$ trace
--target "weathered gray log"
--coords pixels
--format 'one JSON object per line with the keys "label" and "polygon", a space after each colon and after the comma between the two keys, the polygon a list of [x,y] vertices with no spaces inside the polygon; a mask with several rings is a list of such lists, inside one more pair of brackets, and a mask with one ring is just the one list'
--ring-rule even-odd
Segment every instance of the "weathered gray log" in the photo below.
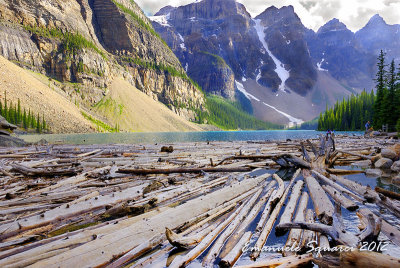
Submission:
{"label": "weathered gray log", "polygon": [[311,169],[311,164],[298,157],[291,154],[282,154],[282,155],[274,157],[273,159],[278,165],[283,159],[285,163],[289,163],[296,167],[301,168]]}
{"label": "weathered gray log", "polygon": [[[298,204],[296,214],[294,220],[296,222],[301,222],[305,221],[305,213],[307,208],[309,197],[308,193],[307,192],[303,192],[301,196],[300,200]],[[289,233],[288,238],[286,242],[285,247],[291,248],[294,247],[298,247],[300,242],[303,231],[304,230],[296,229],[291,229]],[[286,251],[286,250],[282,252],[283,257],[284,256],[290,256],[295,254],[295,252],[291,251]],[[282,229],[281,225],[276,226]]]}
{"label": "weathered gray log", "polygon": [[256,250],[252,252],[250,257],[255,260],[260,254],[262,248],[267,240],[269,235],[278,216],[289,192],[300,171],[301,170],[297,170],[297,171],[292,178],[290,182],[282,196],[272,212],[259,237],[256,242],[254,247]]}
{"label": "weathered gray log", "polygon": [[361,154],[355,153],[350,151],[340,150],[336,150],[341,153],[350,155],[357,156],[363,159],[367,160],[371,160],[373,157]]}
{"label": "weathered gray log", "polygon": [[382,194],[387,197],[397,200],[400,200],[400,194],[395,192],[389,191],[379,187],[375,187],[374,191],[375,190],[378,193]]}
{"label": "weathered gray log", "polygon": [[333,186],[327,185],[323,185],[322,187],[335,201],[336,202],[340,203],[341,205],[350,211],[354,211],[358,209],[359,207],[359,206],[349,199],[344,196],[337,190],[332,187]]}
{"label": "weathered gray log", "polygon": [[[206,267],[210,266],[214,263],[215,259],[223,247],[224,243],[246,217],[255,217],[258,213],[261,208],[270,197],[273,190],[272,186],[276,183],[272,182],[265,188],[269,189],[254,206],[254,208],[249,212],[250,208],[254,203],[250,201],[248,205],[242,211],[237,217],[227,228],[221,235],[217,240],[209,251],[206,257],[204,258],[203,263]],[[255,202],[257,200],[257,199],[253,201]]]}
{"label": "weathered gray log", "polygon": [[367,215],[369,227],[365,229],[362,233],[357,236],[345,231],[339,224],[335,224],[332,226],[327,225],[318,223],[296,222],[288,223],[282,225],[281,228],[294,228],[306,230],[310,230],[321,233],[321,234],[330,236],[336,243],[353,247],[357,247],[361,242],[373,240],[377,238],[380,232],[380,228],[382,219],[378,218],[376,221],[372,214]]}
{"label": "weathered gray log", "polygon": [[271,159],[275,156],[273,155],[239,155],[235,156],[232,156],[225,158],[219,162],[216,166],[222,165],[225,162],[231,160],[260,160]]}
{"label": "weathered gray log", "polygon": [[[166,228],[166,236],[171,245],[178,248],[187,249],[192,248],[199,244],[203,238],[207,235],[212,232],[215,227],[211,226],[192,236],[182,236],[173,232],[173,231],[168,228]],[[260,190],[256,192],[250,200],[244,204],[242,204],[238,210],[241,211],[237,218],[241,218],[243,215],[243,209],[247,214],[249,210],[252,206],[253,206],[262,191],[262,189],[260,189]]]}
{"label": "weathered gray log", "polygon": [[399,267],[400,259],[394,257],[379,253],[370,251],[361,251],[357,250],[351,251],[344,251],[334,256],[330,255],[323,255],[322,257],[313,259],[314,263],[322,267],[353,268],[375,267],[384,268],[388,268]]}
{"label": "weathered gray log", "polygon": [[[382,226],[381,231],[395,244],[400,247],[400,230],[391,224],[384,220],[382,220]],[[369,209],[365,208],[362,208],[359,210],[359,214],[360,213],[366,217],[371,214],[371,215],[375,216],[374,217],[376,221],[379,217],[371,212]]]}
{"label": "weathered gray log", "polygon": [[250,232],[246,232],[239,241],[229,253],[220,261],[219,266],[222,267],[232,267],[242,253],[242,251],[245,246],[249,241],[251,239],[252,233]]}
{"label": "weathered gray log", "polygon": [[66,176],[72,176],[77,174],[80,170],[75,168],[73,169],[69,169],[57,170],[59,169],[48,170],[36,168],[32,168],[20,165],[15,164],[11,164],[12,168],[12,170],[22,174],[26,176],[37,176],[45,177]]}
{"label": "weathered gray log", "polygon": [[[252,268],[271,267],[269,268],[276,267],[280,267],[278,268],[287,267],[285,268],[293,267],[291,268],[298,267],[302,267],[313,260],[312,254],[304,254],[306,255],[297,256],[293,256],[274,259],[264,260],[255,262],[249,265],[235,266],[235,268]],[[229,267],[231,266],[227,266],[225,267]]]}
{"label": "weathered gray log", "polygon": [[187,264],[199,256],[216,238],[233,220],[236,216],[237,217],[241,210],[244,206],[244,203],[239,209],[235,211],[225,220],[220,224],[211,232],[205,237],[201,241],[196,247],[191,250],[186,254],[185,255],[177,256],[170,265],[169,267],[172,268],[178,268],[186,266]]}
{"label": "weathered gray log", "polygon": [[364,173],[366,172],[362,170],[352,170],[338,169],[334,169],[328,168],[326,169],[330,174],[339,175],[348,175]]}
{"label": "weathered gray log", "polygon": [[365,200],[364,198],[359,196],[352,192],[335,182],[331,179],[329,179],[318,172],[314,170],[310,171],[314,174],[321,180],[325,183],[331,186],[342,193],[346,194],[359,201],[363,201]]}
{"label": "weathered gray log", "polygon": [[[315,232],[308,230],[304,230],[303,233],[300,244],[300,247],[304,250],[306,250],[308,247],[308,243],[314,241],[315,241]],[[307,209],[305,217],[305,222],[310,223],[314,223],[314,213],[312,209]]]}
{"label": "weathered gray log", "polygon": [[[285,223],[287,222],[291,222],[297,203],[298,199],[300,198],[301,192],[304,182],[300,179],[293,187],[289,200],[283,213],[280,218],[279,224]],[[276,227],[275,232],[278,236],[281,235],[285,234],[287,230],[283,230]]]}
{"label": "weathered gray log", "polygon": [[382,195],[380,195],[376,192],[372,190],[369,186],[363,186],[357,183],[344,178],[339,176],[331,176],[334,181],[338,181],[339,182],[360,195],[364,197],[367,201],[375,203],[379,206],[385,208],[389,209],[392,213],[398,217],[400,217],[400,208],[388,198]]}
{"label": "weathered gray log", "polygon": [[309,176],[305,178],[305,179],[311,198],[312,199],[317,216],[320,222],[330,225],[332,225],[333,221],[333,218],[334,208],[328,197],[325,192],[319,184],[314,177]]}
{"label": "weathered gray log", "polygon": [[117,173],[129,174],[139,175],[160,174],[189,173],[213,173],[222,172],[220,173],[229,172],[247,172],[252,170],[251,168],[247,167],[236,167],[234,168],[183,168],[161,169],[135,169],[125,168],[119,169],[118,168]]}

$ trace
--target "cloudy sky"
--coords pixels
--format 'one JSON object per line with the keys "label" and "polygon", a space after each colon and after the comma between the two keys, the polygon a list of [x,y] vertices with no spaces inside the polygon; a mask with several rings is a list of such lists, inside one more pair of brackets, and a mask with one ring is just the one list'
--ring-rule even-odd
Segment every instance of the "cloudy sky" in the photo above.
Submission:
{"label": "cloudy sky", "polygon": [[[293,5],[296,12],[302,20],[303,24],[309,28],[316,30],[325,23],[333,18],[337,18],[348,26],[349,30],[356,31],[362,27],[368,22],[369,18],[378,13],[384,18],[387,23],[392,24],[400,24],[400,18],[399,14],[400,8],[400,0],[237,0],[245,5],[247,9],[253,16],[257,15],[263,11],[268,7],[272,5],[279,7],[287,5]],[[135,0],[148,15],[153,14],[166,5],[179,6],[194,2],[194,0]]]}

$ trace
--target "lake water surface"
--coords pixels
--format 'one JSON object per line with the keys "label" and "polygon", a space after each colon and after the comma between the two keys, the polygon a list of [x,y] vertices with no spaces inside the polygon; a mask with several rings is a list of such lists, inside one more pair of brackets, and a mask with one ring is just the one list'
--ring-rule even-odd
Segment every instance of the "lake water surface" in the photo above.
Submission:
{"label": "lake water surface", "polygon": [[[196,142],[211,141],[267,141],[293,139],[308,139],[317,138],[319,134],[325,133],[311,130],[269,130],[267,131],[221,131],[199,132],[174,132],[152,133],[101,133],[79,134],[56,134],[34,135],[20,135],[21,138],[28,142],[36,142],[43,139],[51,143],[82,144],[129,144],[152,143]],[[363,135],[363,132],[336,132],[336,134],[359,135]]]}

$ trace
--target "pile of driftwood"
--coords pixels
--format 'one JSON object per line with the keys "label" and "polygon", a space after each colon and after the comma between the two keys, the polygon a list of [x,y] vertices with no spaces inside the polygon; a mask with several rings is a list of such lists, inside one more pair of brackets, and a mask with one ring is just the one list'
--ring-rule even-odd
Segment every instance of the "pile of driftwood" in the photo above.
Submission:
{"label": "pile of driftwood", "polygon": [[[321,267],[370,267],[364,264],[380,267],[399,267],[399,259],[377,252],[360,251],[325,253],[307,253],[311,242],[316,241],[314,246],[329,249],[339,245],[357,248],[386,240],[400,248],[400,230],[392,222],[400,219],[399,195],[391,191],[361,185],[342,176],[364,171],[338,168],[378,155],[381,149],[394,145],[387,141],[367,140],[357,137],[323,137],[310,141],[264,142],[208,142],[167,145],[118,145],[84,146],[62,145],[35,146],[0,150],[0,267],[135,267],[183,267],[196,263],[208,267],[216,265],[230,267],[238,263],[244,267],[295,267],[313,262]],[[269,239],[271,232],[287,238],[286,247],[272,257],[263,252],[263,247],[274,246]],[[359,233],[348,231],[342,219],[342,209],[359,216]],[[273,172],[280,168],[286,169],[287,174]],[[299,248],[295,252],[288,248]]]}

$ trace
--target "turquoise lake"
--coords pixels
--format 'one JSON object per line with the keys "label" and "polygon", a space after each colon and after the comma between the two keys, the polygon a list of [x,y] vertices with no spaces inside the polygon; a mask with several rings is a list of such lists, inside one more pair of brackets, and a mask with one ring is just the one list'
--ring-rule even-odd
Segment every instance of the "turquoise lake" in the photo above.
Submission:
{"label": "turquoise lake", "polygon": [[[308,139],[317,138],[320,133],[325,134],[325,132],[321,132],[310,130],[270,130],[266,131],[222,131],[200,132],[174,132],[152,133],[102,133],[80,134],[55,134],[33,135],[22,135],[19,137],[28,142],[36,142],[42,139],[44,139],[50,143],[83,144],[135,144],[189,142],[220,141],[267,141],[293,139]],[[336,132],[337,135],[341,134],[352,135],[363,135],[363,132]]]}

